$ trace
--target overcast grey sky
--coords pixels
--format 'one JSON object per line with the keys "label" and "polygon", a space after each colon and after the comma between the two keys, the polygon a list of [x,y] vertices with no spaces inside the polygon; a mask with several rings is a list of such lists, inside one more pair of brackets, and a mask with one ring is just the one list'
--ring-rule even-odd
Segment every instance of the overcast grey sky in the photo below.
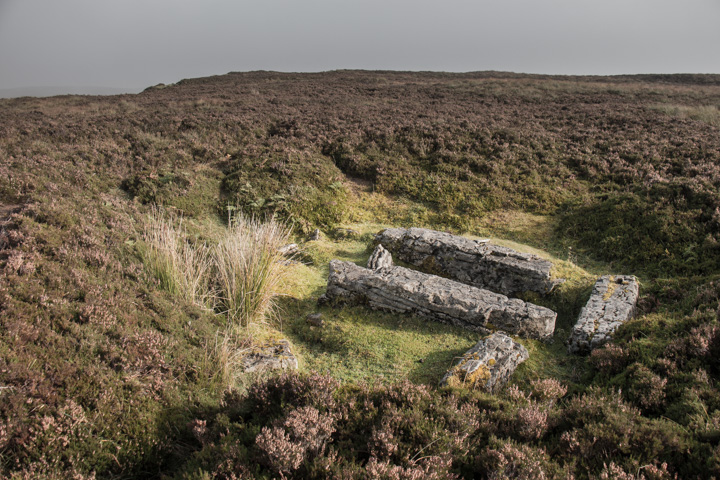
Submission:
{"label": "overcast grey sky", "polygon": [[160,83],[173,83],[180,79],[249,70],[316,71],[351,68],[370,69],[458,71],[498,70],[531,73],[583,74],[658,73],[720,73],[720,0],[241,0],[0,0],[0,89],[33,86],[98,86],[137,89]]}

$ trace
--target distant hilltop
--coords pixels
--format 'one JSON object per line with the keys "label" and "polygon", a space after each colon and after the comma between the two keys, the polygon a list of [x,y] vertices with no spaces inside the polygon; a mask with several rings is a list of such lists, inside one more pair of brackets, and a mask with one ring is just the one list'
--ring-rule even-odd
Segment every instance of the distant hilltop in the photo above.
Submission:
{"label": "distant hilltop", "polygon": [[140,88],[120,88],[79,86],[65,87],[54,87],[50,86],[40,87],[20,87],[16,88],[0,89],[0,98],[35,97],[47,97],[63,95],[108,95],[131,94],[139,93],[142,89]]}

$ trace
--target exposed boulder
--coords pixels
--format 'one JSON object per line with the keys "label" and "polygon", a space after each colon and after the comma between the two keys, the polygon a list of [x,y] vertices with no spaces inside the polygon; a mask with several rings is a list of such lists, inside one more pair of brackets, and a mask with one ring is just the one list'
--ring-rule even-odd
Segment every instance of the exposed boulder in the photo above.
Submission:
{"label": "exposed boulder", "polygon": [[479,341],[474,347],[467,351],[456,365],[449,370],[440,382],[440,386],[465,386],[469,388],[478,388],[492,393],[505,385],[519,364],[523,362],[529,358],[529,353],[524,347],[503,333],[497,332]]}
{"label": "exposed boulder", "polygon": [[549,339],[553,334],[557,314],[549,309],[479,288],[470,286],[448,279],[397,266],[376,270],[365,269],[350,262],[334,260],[330,262],[327,292],[321,299],[322,303],[335,302],[364,303],[373,308],[402,313],[411,313],[427,318],[486,333],[500,329],[528,338]]}
{"label": "exposed boulder", "polygon": [[606,275],[597,280],[594,286],[589,300],[583,309],[568,341],[568,352],[573,353],[586,353],[593,349],[602,345],[610,340],[614,331],[621,325],[632,318],[639,293],[639,285],[637,279],[633,276],[612,276]]}
{"label": "exposed boulder", "polygon": [[379,270],[389,268],[391,268],[393,265],[392,255],[380,244],[378,244],[369,258],[367,264],[367,268],[371,270]]}
{"label": "exposed boulder", "polygon": [[535,255],[518,252],[508,248],[490,244],[487,240],[473,240],[450,234],[422,228],[389,228],[375,235],[376,242],[382,245],[398,259],[416,266],[424,272],[441,275],[469,285],[487,289],[506,295],[513,295],[520,292],[533,291],[542,294],[549,293],[561,280],[551,280],[551,271],[552,263]]}
{"label": "exposed boulder", "polygon": [[242,359],[244,372],[255,372],[273,370],[298,369],[298,363],[296,358],[291,351],[289,342],[284,339],[276,341],[254,348]]}

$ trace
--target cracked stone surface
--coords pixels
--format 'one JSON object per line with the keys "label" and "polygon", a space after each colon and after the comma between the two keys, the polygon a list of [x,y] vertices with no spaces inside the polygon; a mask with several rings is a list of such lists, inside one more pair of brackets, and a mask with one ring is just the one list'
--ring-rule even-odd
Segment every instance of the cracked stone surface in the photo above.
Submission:
{"label": "cracked stone surface", "polygon": [[506,384],[518,365],[530,358],[527,349],[502,332],[497,332],[479,341],[476,345],[466,352],[460,360],[445,375],[440,382],[440,386],[464,386],[468,388],[476,388],[491,392],[496,391]]}
{"label": "cracked stone surface", "polygon": [[485,333],[502,330],[527,338],[548,339],[553,335],[557,314],[550,309],[448,279],[397,266],[374,270],[359,267],[353,263],[334,260],[330,262],[327,291],[322,301],[368,304],[371,308],[401,313],[407,313]]}
{"label": "cracked stone surface", "polygon": [[371,270],[378,270],[390,268],[393,266],[392,256],[382,245],[378,244],[369,258],[367,264],[367,268]]}
{"label": "cracked stone surface", "polygon": [[289,342],[284,339],[254,348],[242,359],[244,371],[249,372],[291,369],[298,370],[298,361],[291,351]]}
{"label": "cracked stone surface", "polygon": [[469,285],[487,289],[509,296],[526,291],[531,291],[543,294],[549,293],[561,280],[552,280],[551,275],[552,263],[535,255],[517,252],[509,248],[493,245],[486,241],[479,241],[432,230],[419,228],[389,228],[375,235],[375,241],[390,251],[395,258],[411,264],[423,271],[447,277]]}
{"label": "cracked stone surface", "polygon": [[610,341],[615,330],[633,317],[639,293],[639,285],[636,277],[623,275],[615,276],[606,275],[599,278],[594,286],[589,300],[582,310],[568,341],[568,352],[577,354],[586,353]]}

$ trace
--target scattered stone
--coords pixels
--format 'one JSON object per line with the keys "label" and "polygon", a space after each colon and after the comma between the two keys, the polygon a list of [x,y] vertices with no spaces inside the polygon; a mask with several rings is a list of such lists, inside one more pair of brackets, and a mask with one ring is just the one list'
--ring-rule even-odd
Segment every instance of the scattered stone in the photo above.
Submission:
{"label": "scattered stone", "polygon": [[291,257],[299,253],[299,247],[296,243],[293,243],[286,245],[278,249],[279,253],[285,256],[290,257]]}
{"label": "scattered stone", "polygon": [[367,268],[371,270],[380,270],[390,268],[394,265],[393,264],[392,255],[380,244],[378,244],[369,258],[367,264]]}
{"label": "scattered stone", "polygon": [[322,317],[323,317],[321,313],[313,313],[315,314],[311,314],[307,315],[306,319],[307,323],[313,326],[318,327],[323,327],[324,325],[324,321]]}
{"label": "scattered stone", "polygon": [[338,239],[355,238],[361,234],[357,231],[349,228],[336,228],[333,232],[334,237]]}
{"label": "scattered stone", "polygon": [[466,284],[491,290],[508,296],[527,291],[532,291],[542,294],[548,294],[560,281],[551,279],[552,263],[535,255],[518,252],[508,248],[490,244],[488,240],[474,240],[433,230],[417,228],[389,228],[375,235],[376,242],[381,244],[397,258],[413,265],[425,272],[444,276]]}
{"label": "scattered stone", "polygon": [[518,365],[529,358],[529,353],[522,345],[514,341],[508,336],[501,332],[497,332],[479,341],[476,345],[466,352],[457,364],[447,372],[441,381],[439,385],[452,387],[463,386],[470,388],[478,388],[492,393],[505,385]]}
{"label": "scattered stone", "polygon": [[549,339],[553,334],[557,314],[552,310],[486,290],[462,284],[452,280],[397,266],[376,270],[365,269],[350,262],[331,260],[325,302],[366,303],[372,308],[402,313],[409,313],[473,330],[488,333],[500,329],[528,338]]}
{"label": "scattered stone", "polygon": [[262,371],[292,369],[297,371],[298,363],[296,357],[292,354],[289,342],[283,339],[258,347],[254,347],[243,359],[244,372],[258,372]]}
{"label": "scattered stone", "polygon": [[613,332],[621,325],[631,319],[634,314],[635,308],[639,293],[639,285],[636,277],[623,275],[615,276],[606,275],[599,278],[594,286],[589,300],[581,312],[568,341],[568,352],[573,353],[586,353],[593,349],[598,347],[611,340]]}
{"label": "scattered stone", "polygon": [[317,241],[321,239],[322,238],[322,234],[320,230],[319,229],[315,229],[308,237],[308,241]]}

